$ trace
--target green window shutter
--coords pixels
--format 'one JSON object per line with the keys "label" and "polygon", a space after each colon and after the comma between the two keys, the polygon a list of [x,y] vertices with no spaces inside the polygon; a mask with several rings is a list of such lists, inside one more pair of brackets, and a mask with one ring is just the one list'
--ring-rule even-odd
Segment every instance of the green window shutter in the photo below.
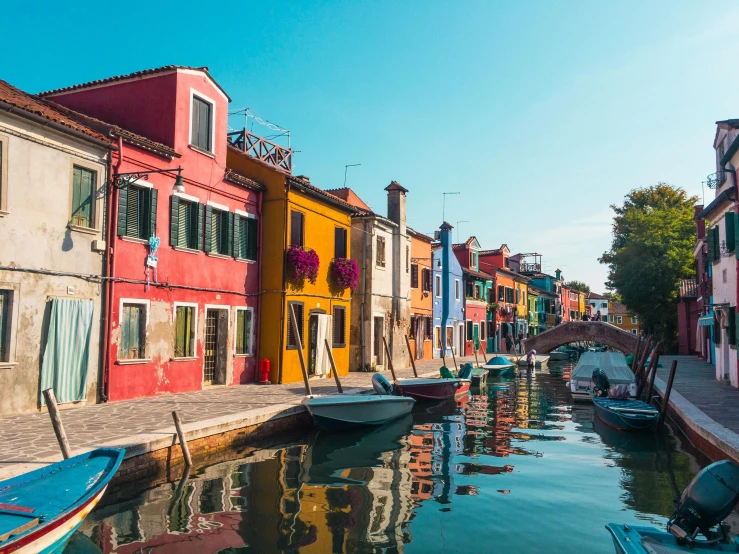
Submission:
{"label": "green window shutter", "polygon": [[171,207],[170,230],[170,237],[169,244],[172,246],[178,246],[179,228],[179,207],[180,201],[179,196],[173,195],[170,197],[171,201]]}
{"label": "green window shutter", "polygon": [[212,231],[213,219],[213,212],[212,207],[205,205],[205,219],[204,228],[205,232],[204,249],[205,252],[211,252],[212,248],[212,244],[213,235]]}
{"label": "green window shutter", "polygon": [[241,252],[241,241],[240,239],[241,219],[239,214],[233,214],[232,237],[232,247],[233,257],[239,258],[242,257]]}
{"label": "green window shutter", "polygon": [[720,232],[718,225],[713,229],[714,233],[714,247],[713,258],[715,262],[721,258],[720,252]]}
{"label": "green window shutter", "polygon": [[128,198],[129,187],[125,187],[118,190],[118,211],[117,234],[124,237],[127,233],[127,220]]}
{"label": "green window shutter", "polygon": [[733,212],[733,218],[734,224],[733,222],[734,234],[734,245],[733,245],[735,253],[737,259],[739,259],[739,214]]}
{"label": "green window shutter", "polygon": [[725,214],[726,240],[726,247],[729,252],[733,252],[735,247],[735,222],[736,214],[733,212],[729,212]]}
{"label": "green window shutter", "polygon": [[[737,312],[736,308],[732,308],[734,317],[733,320],[734,327],[735,333],[735,339],[736,339],[739,339],[736,335],[736,329],[739,328],[739,312]],[[735,340],[735,345],[736,343],[738,347],[739,346],[739,342]]]}
{"label": "green window shutter", "polygon": [[156,188],[151,188],[150,191],[149,219],[149,237],[156,237],[156,220],[157,210],[158,192]]}
{"label": "green window shutter", "polygon": [[729,322],[728,336],[728,340],[730,345],[736,345],[736,307],[730,307],[728,316]]}
{"label": "green window shutter", "polygon": [[248,218],[247,223],[247,235],[248,245],[246,258],[256,262],[258,253],[258,220],[255,218]]}
{"label": "green window shutter", "polygon": [[234,253],[233,237],[234,223],[234,215],[231,211],[227,214],[228,218],[227,241],[227,250],[226,254],[230,256]]}
{"label": "green window shutter", "polygon": [[193,203],[193,207],[197,212],[197,228],[195,229],[193,234],[196,238],[196,243],[194,246],[195,249],[202,250],[203,248],[203,220],[204,210],[200,207],[203,205],[200,203]]}

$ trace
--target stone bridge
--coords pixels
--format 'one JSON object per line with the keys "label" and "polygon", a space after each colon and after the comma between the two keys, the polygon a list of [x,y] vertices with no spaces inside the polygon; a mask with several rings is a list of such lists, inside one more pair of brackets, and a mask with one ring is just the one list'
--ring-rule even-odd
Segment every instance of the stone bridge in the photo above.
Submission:
{"label": "stone bridge", "polygon": [[636,348],[638,339],[637,335],[631,334],[603,321],[576,321],[574,322],[566,322],[537,335],[531,337],[524,341],[524,352],[533,349],[540,353],[547,353],[561,345],[581,341],[591,341],[609,346],[620,351],[625,355],[633,353]]}

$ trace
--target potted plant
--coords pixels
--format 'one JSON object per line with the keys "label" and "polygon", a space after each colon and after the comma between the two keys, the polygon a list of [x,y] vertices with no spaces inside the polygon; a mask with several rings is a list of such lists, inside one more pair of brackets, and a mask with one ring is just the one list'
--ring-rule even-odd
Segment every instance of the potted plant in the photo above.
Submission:
{"label": "potted plant", "polygon": [[286,260],[289,267],[291,279],[295,282],[301,283],[306,279],[314,284],[318,275],[320,263],[319,257],[315,251],[311,249],[301,247],[296,245],[292,245],[287,249],[286,256]]}

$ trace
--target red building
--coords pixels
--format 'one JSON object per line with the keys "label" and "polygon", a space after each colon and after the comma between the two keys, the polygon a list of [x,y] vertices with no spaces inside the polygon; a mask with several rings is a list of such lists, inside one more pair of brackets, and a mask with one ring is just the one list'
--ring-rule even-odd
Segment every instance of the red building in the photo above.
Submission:
{"label": "red building", "polygon": [[43,97],[88,116],[87,123],[104,129],[117,140],[118,148],[112,159],[113,186],[108,190],[108,275],[112,276],[106,289],[107,323],[104,368],[105,393],[108,400],[120,400],[160,394],[199,390],[210,385],[231,385],[255,381],[255,372],[259,274],[261,185],[226,169],[228,97],[204,68],[168,66],[46,92]]}
{"label": "red building", "polygon": [[472,356],[476,350],[483,356],[488,350],[488,326],[488,320],[492,321],[492,315],[488,310],[488,303],[493,303],[493,284],[495,280],[494,276],[480,270],[479,259],[480,245],[476,237],[472,236],[465,243],[453,244],[452,249],[463,270],[463,287],[466,330],[466,337],[464,355]]}
{"label": "red building", "polygon": [[[680,292],[678,310],[679,354],[684,355],[696,354],[701,358],[710,363],[715,363],[715,354],[712,339],[712,333],[714,322],[713,316],[707,313],[709,301],[713,294],[712,278],[711,271],[712,267],[709,258],[705,219],[696,219],[696,244],[693,252],[695,260],[695,280],[680,280]],[[696,216],[703,210],[703,206],[699,205],[694,208]]]}

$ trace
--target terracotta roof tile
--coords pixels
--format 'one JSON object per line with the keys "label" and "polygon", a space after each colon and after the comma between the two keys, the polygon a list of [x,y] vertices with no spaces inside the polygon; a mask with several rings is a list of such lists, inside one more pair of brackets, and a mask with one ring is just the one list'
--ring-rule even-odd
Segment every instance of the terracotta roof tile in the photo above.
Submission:
{"label": "terracotta roof tile", "polygon": [[48,96],[86,88],[122,81],[173,71],[180,69],[188,70],[201,71],[205,73],[230,101],[230,97],[226,93],[209,73],[207,66],[199,67],[176,65],[168,65],[160,67],[148,69],[135,72],[128,74],[108,77],[87,82],[59,88],[39,93],[39,96]]}
{"label": "terracotta roof tile", "polygon": [[224,179],[231,182],[242,185],[255,190],[261,191],[265,190],[265,186],[257,181],[239,174],[233,170],[227,168],[224,175]]}
{"label": "terracotta roof tile", "polygon": [[349,187],[342,187],[344,188],[332,189],[327,189],[324,191],[338,197],[350,204],[366,212],[372,213],[372,209]]}
{"label": "terracotta roof tile", "polygon": [[304,176],[287,176],[287,180],[303,188],[342,206],[352,213],[361,212],[361,210],[342,199],[322,189],[311,184],[309,179]]}
{"label": "terracotta roof tile", "polygon": [[5,81],[0,80],[0,102],[3,102],[27,113],[42,117],[50,121],[86,135],[97,140],[113,144],[111,138],[70,117],[61,111],[53,104],[45,100],[29,94],[11,85]]}

